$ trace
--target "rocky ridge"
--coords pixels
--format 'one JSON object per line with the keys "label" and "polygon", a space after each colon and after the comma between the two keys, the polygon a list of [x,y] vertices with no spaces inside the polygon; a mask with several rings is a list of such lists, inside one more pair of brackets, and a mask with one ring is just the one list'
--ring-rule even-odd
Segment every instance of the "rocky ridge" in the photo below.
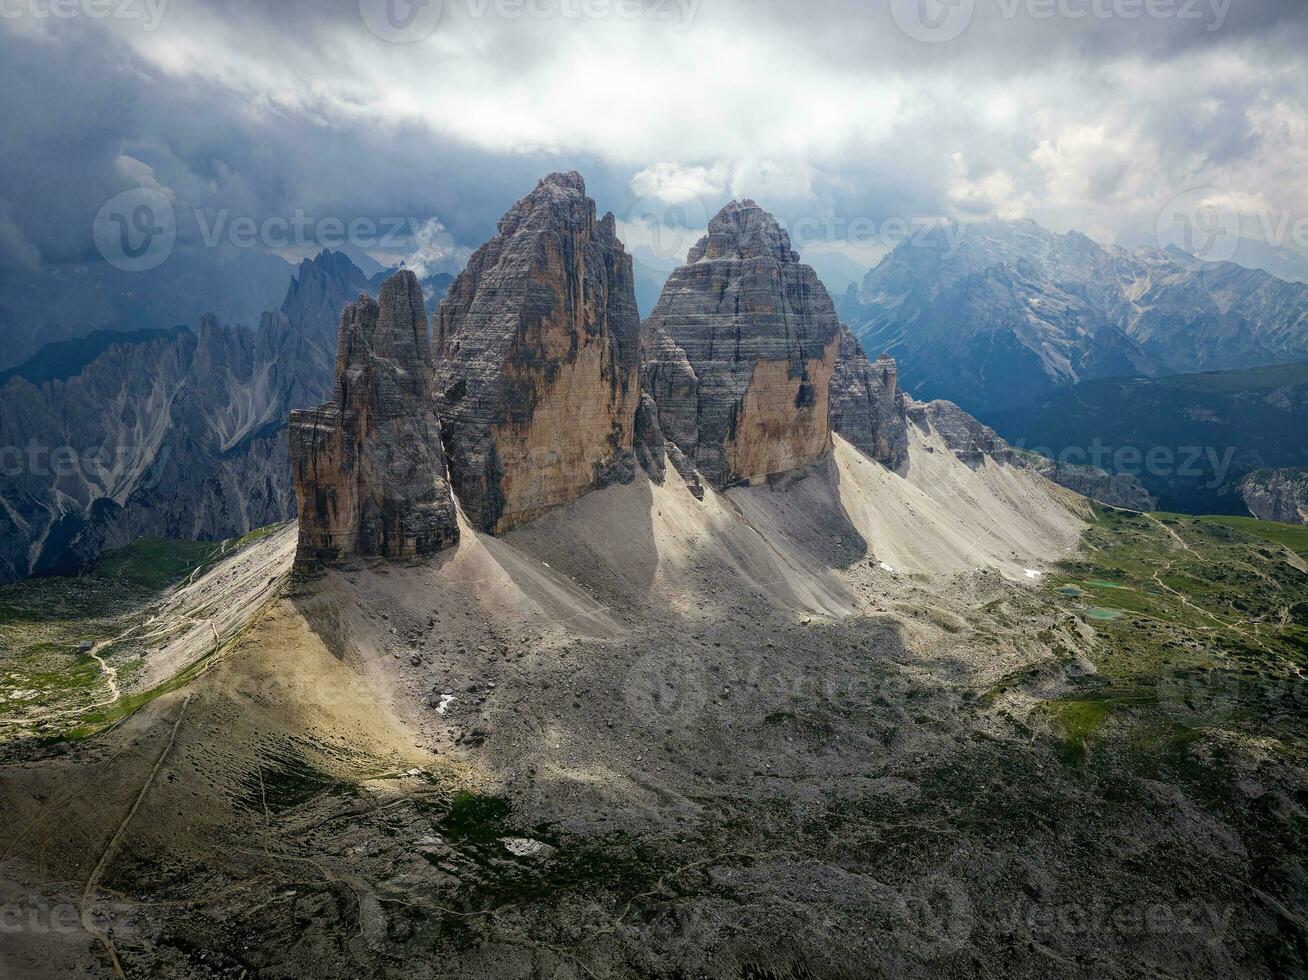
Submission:
{"label": "rocky ridge", "polygon": [[1165,375],[1308,360],[1308,286],[1227,262],[1204,262],[1178,249],[1103,247],[1080,233],[1054,234],[1029,220],[979,222],[934,230],[900,244],[839,300],[839,313],[869,349],[886,350],[898,359],[903,387],[920,399],[947,398],[976,413],[1022,406],[1066,385],[1098,378]]}
{"label": "rocky ridge", "polygon": [[299,513],[298,563],[303,567],[355,556],[411,558],[441,550],[458,539],[458,524],[450,491],[431,381],[429,326],[420,285],[412,272],[401,270],[383,283],[378,302],[365,293],[344,309],[340,320],[334,398],[318,409],[291,412],[289,445]]}

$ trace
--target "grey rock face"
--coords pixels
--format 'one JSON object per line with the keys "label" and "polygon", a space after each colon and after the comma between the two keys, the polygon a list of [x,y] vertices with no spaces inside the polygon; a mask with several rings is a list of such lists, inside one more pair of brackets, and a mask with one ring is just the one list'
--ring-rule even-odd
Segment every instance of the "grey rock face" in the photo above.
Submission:
{"label": "grey rock face", "polygon": [[496,236],[475,252],[437,312],[436,391],[448,452],[451,477],[465,513],[476,526],[491,532],[503,531],[596,488],[634,477],[633,434],[639,400],[639,322],[636,310],[631,259],[618,239],[611,213],[598,220],[579,173],[548,175],[501,219]]}
{"label": "grey rock face", "polygon": [[829,296],[811,268],[799,262],[787,234],[770,215],[751,200],[729,203],[710,222],[707,235],[690,250],[685,264],[674,270],[644,328],[644,386],[657,403],[659,422],[675,463],[674,447],[705,478],[719,487],[771,477],[809,464],[830,452],[828,395],[838,347],[838,321]]}
{"label": "grey rock face", "polygon": [[866,454],[893,469],[897,469],[908,459],[908,436],[905,398],[898,389],[897,366],[893,358],[884,355],[870,363],[862,346],[842,322],[837,361],[830,388],[830,421],[832,429]]}
{"label": "grey rock face", "polygon": [[299,511],[299,546],[296,561],[303,566],[363,556],[410,558],[438,551],[458,540],[458,528],[432,395],[429,330],[421,289],[413,272],[401,271],[383,283],[379,303],[364,293],[343,312],[340,321],[334,398],[318,409],[291,412],[289,446]]}
{"label": "grey rock face", "polygon": [[1111,474],[1100,468],[1088,465],[1060,463],[1043,456],[1033,455],[1025,457],[1027,464],[1051,481],[1099,502],[1113,506],[1136,511],[1149,511],[1154,509],[1156,503],[1136,476],[1128,474]]}
{"label": "grey rock face", "polygon": [[1291,523],[1308,524],[1308,469],[1301,468],[1258,469],[1247,475],[1240,485],[1241,494],[1252,515],[1264,520]]}
{"label": "grey rock face", "polygon": [[657,406],[650,395],[643,393],[637,410],[634,432],[634,444],[637,460],[644,470],[656,484],[662,485],[665,478],[666,443],[658,424],[658,411]]}
{"label": "grey rock face", "polygon": [[1005,463],[1013,463],[1018,456],[1010,445],[992,429],[979,421],[952,402],[941,400],[925,403],[909,399],[906,410],[907,418],[924,431],[933,430],[941,436],[958,459],[970,465],[979,464],[986,457]]}

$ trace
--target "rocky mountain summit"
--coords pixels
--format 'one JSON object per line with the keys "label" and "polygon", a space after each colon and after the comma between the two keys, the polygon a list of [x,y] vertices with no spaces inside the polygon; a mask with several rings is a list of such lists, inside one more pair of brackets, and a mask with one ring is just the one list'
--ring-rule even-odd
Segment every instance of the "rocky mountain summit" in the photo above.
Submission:
{"label": "rocky mountain summit", "polygon": [[1262,520],[1292,523],[1308,524],[1308,469],[1303,468],[1258,469],[1247,475],[1240,483],[1240,492],[1251,514]]}
{"label": "rocky mountain summit", "polygon": [[905,389],[921,399],[948,398],[977,414],[1024,405],[1060,387],[1095,378],[1162,375],[1308,360],[1308,284],[1281,281],[1265,272],[1228,263],[1206,263],[1178,249],[1104,247],[1075,231],[1060,236],[1026,220],[981,222],[934,230],[901,243],[840,300],[839,313],[869,349],[889,351],[898,360]]}
{"label": "rocky mountain summit", "polygon": [[839,345],[839,325],[831,299],[811,268],[801,263],[786,234],[773,217],[751,200],[730,203],[711,219],[707,235],[691,248],[686,262],[671,274],[644,328],[644,384],[656,403],[661,431],[678,455],[716,487],[759,481],[812,463],[831,451],[828,396]]}
{"label": "rocky mountain summit", "polygon": [[401,270],[383,283],[379,302],[364,293],[344,310],[340,319],[334,398],[317,409],[291,412],[289,441],[299,514],[299,542],[297,560],[302,567],[352,556],[410,558],[437,551],[458,540],[458,529],[432,393],[429,328],[420,285],[412,272]]}
{"label": "rocky mountain summit", "polygon": [[496,533],[600,487],[634,476],[633,428],[639,399],[639,327],[630,257],[617,237],[612,214],[599,219],[579,173],[550,174],[501,218],[495,237],[475,251],[436,313],[436,381],[439,410],[446,433],[451,478],[464,511],[475,526]]}

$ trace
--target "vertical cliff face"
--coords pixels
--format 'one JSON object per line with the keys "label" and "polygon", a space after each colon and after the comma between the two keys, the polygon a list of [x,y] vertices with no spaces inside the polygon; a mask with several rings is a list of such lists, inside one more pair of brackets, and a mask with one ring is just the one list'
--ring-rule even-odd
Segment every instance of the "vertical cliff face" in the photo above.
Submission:
{"label": "vertical cliff face", "polygon": [[1278,469],[1261,469],[1252,472],[1241,481],[1239,488],[1250,513],[1262,520],[1290,523],[1308,524],[1308,468],[1282,468]]}
{"label": "vertical cliff face", "polygon": [[368,556],[410,558],[440,550],[458,540],[458,530],[432,392],[428,324],[419,283],[413,273],[403,270],[383,283],[379,302],[364,294],[344,310],[340,320],[333,399],[319,408],[291,413],[289,443],[299,514],[299,563],[305,565]]}
{"label": "vertical cliff face", "polygon": [[830,402],[830,419],[832,430],[838,433],[863,452],[893,469],[897,469],[908,459],[908,438],[905,400],[898,388],[897,365],[893,358],[883,355],[874,362],[869,361],[861,345],[842,322],[836,367],[831,381]]}
{"label": "vertical cliff face", "polygon": [[639,331],[631,259],[616,235],[612,214],[599,220],[578,173],[548,175],[501,219],[496,236],[475,252],[437,311],[436,391],[454,486],[467,516],[477,526],[496,534],[608,483],[628,480],[634,475],[633,430],[639,400]]}
{"label": "vertical cliff face", "polygon": [[799,262],[785,230],[752,200],[727,204],[710,222],[708,234],[691,249],[686,263],[673,272],[645,326],[645,386],[657,403],[660,424],[674,462],[683,454],[686,461],[718,487],[757,481],[806,465],[828,454],[831,444],[828,411],[829,388],[837,357],[839,324],[830,298],[811,268]]}

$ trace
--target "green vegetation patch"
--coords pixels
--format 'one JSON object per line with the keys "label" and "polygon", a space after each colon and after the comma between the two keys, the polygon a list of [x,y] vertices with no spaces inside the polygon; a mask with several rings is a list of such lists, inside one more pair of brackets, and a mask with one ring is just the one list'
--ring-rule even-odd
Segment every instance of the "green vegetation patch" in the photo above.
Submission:
{"label": "green vegetation patch", "polygon": [[1213,516],[1200,518],[1202,521],[1236,530],[1252,538],[1259,538],[1282,545],[1302,556],[1308,557],[1308,525],[1294,525],[1261,520],[1252,517]]}

